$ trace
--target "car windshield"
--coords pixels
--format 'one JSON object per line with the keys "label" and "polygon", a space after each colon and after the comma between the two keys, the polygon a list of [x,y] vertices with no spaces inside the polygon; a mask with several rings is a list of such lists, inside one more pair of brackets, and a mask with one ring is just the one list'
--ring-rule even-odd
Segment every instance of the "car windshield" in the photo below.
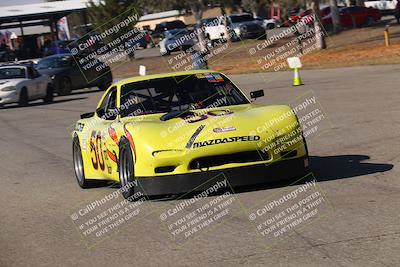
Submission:
{"label": "car windshield", "polygon": [[207,26],[213,26],[218,25],[219,21],[218,17],[211,17],[213,18],[208,18],[201,20],[201,24]]}
{"label": "car windshield", "polygon": [[223,75],[218,73],[203,74],[187,75],[154,79],[126,84],[121,87],[121,117],[142,115],[146,114],[163,113],[174,111],[181,111],[208,108],[215,108],[249,103],[245,96],[241,93],[239,89]]}
{"label": "car windshield", "polygon": [[25,69],[20,67],[11,67],[9,68],[0,68],[0,79],[13,79],[26,78]]}
{"label": "car windshield", "polygon": [[69,56],[56,57],[52,57],[43,59],[39,61],[37,65],[37,69],[47,69],[58,68],[67,67],[71,66],[73,58],[72,57],[72,56],[67,55]]}
{"label": "car windshield", "polygon": [[185,29],[173,29],[175,30],[170,30],[165,32],[165,36],[168,38],[178,37],[179,35],[179,37],[184,36],[184,35],[190,33]]}
{"label": "car windshield", "polygon": [[234,16],[232,16],[230,18],[232,22],[232,23],[236,23],[250,21],[254,21],[254,20],[253,16],[252,16],[248,14],[244,15]]}

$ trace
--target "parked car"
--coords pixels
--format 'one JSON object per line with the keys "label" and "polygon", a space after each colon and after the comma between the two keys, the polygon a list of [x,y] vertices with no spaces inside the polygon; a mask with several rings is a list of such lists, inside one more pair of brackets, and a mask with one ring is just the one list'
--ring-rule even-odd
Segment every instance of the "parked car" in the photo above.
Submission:
{"label": "parked car", "polygon": [[149,43],[152,43],[151,38],[148,32],[146,31],[138,31],[138,33],[134,36],[125,42],[125,48],[128,55],[131,60],[135,57],[135,51],[141,48],[146,49]]}
{"label": "parked car", "polygon": [[147,48],[147,45],[151,42],[151,38],[149,33],[146,31],[142,30],[138,30],[137,35],[129,39],[126,43],[126,44],[128,47],[132,47],[136,46],[142,48]]}
{"label": "parked car", "polygon": [[163,37],[164,37],[160,42],[159,44],[160,50],[161,55],[168,55],[172,52],[177,51],[182,51],[186,50],[194,45],[195,42],[189,34],[191,33],[186,29],[175,29],[173,30],[169,30],[164,32]]}
{"label": "parked car", "polygon": [[395,13],[396,6],[398,1],[394,0],[366,0],[364,3],[365,7],[371,7],[379,9],[381,14],[384,15],[394,15]]}
{"label": "parked car", "polygon": [[185,29],[186,27],[185,23],[183,21],[179,20],[175,20],[173,21],[163,22],[159,24],[157,24],[154,30],[151,35],[151,36],[153,39],[153,41],[157,41],[162,39],[163,37],[163,33],[166,31],[176,29]]}
{"label": "parked car", "polygon": [[110,68],[100,61],[95,62],[86,70],[82,67],[91,62],[80,56],[73,56],[70,54],[60,54],[46,57],[38,61],[36,68],[40,73],[49,75],[51,77],[53,86],[58,95],[66,95],[70,94],[72,90],[89,87],[97,87],[101,90],[107,89],[112,82],[112,74]]}
{"label": "parked car", "polygon": [[251,14],[245,13],[235,14],[227,16],[227,26],[229,30],[230,38],[233,41],[237,41],[241,39],[250,38],[266,38],[266,32],[264,28],[260,24]]}
{"label": "parked car", "polygon": [[[344,7],[339,9],[340,24],[344,27],[351,27],[370,26],[381,19],[381,15],[379,10],[374,8],[369,8],[357,6],[353,6],[351,7]],[[326,27],[330,27],[332,24],[332,16],[330,12],[329,14],[321,18],[322,24]]]}
{"label": "parked car", "polygon": [[227,33],[225,25],[225,20],[224,16],[220,16],[218,17],[214,17],[206,18],[201,20],[200,25],[196,25],[196,27],[202,27],[204,30],[205,36],[208,40],[210,46],[213,46],[215,42],[223,41],[227,41],[227,36],[225,36]]}
{"label": "parked car", "polygon": [[0,106],[11,103],[17,103],[21,106],[26,106],[30,100],[43,99],[44,102],[48,103],[53,101],[53,90],[50,77],[46,75],[42,75],[32,67],[34,66],[17,64],[7,64],[3,65],[0,65]]}
{"label": "parked car", "polygon": [[268,29],[273,29],[277,27],[276,19],[275,18],[267,19],[260,17],[255,17],[255,21],[256,19],[260,24],[262,26],[267,30]]}

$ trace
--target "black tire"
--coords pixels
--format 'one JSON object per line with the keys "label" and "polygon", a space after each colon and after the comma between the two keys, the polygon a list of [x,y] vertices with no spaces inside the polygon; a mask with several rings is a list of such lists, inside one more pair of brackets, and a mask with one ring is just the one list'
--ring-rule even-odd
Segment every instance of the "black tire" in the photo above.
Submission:
{"label": "black tire", "polygon": [[24,107],[28,105],[29,99],[27,88],[23,87],[21,90],[18,103],[19,106]]}
{"label": "black tire", "polygon": [[267,34],[266,33],[262,35],[257,38],[259,40],[266,40],[267,38]]}
{"label": "black tire", "polygon": [[239,41],[239,37],[237,36],[235,32],[232,32],[232,34],[230,40],[232,42],[238,42]]}
{"label": "black tire", "polygon": [[171,54],[171,52],[167,49],[165,53],[160,53],[162,57],[163,56],[167,56]]}
{"label": "black tire", "polygon": [[374,18],[371,16],[369,16],[366,18],[365,25],[368,27],[372,26],[375,22]]}
{"label": "black tire", "polygon": [[265,28],[270,29],[274,29],[275,28],[275,24],[271,23],[267,24],[267,27]]}
{"label": "black tire", "polygon": [[44,98],[43,99],[44,103],[52,103],[53,101],[53,95],[54,91],[52,86],[50,85],[52,84],[48,84],[46,91],[46,94]]}
{"label": "black tire", "polygon": [[71,93],[72,89],[72,85],[71,81],[68,77],[64,76],[65,77],[61,77],[58,83],[58,89],[57,91],[58,95],[63,96],[69,95]]}
{"label": "black tire", "polygon": [[83,162],[81,149],[79,139],[76,135],[73,140],[72,148],[74,169],[75,176],[80,187],[83,188],[89,188],[90,186],[90,182],[85,178],[84,171],[84,164]]}
{"label": "black tire", "polygon": [[120,181],[122,194],[125,199],[128,199],[135,194],[135,186],[134,182],[135,180],[134,167],[134,163],[133,156],[129,142],[126,138],[121,138],[119,145],[119,162],[118,166],[119,170],[119,179]]}

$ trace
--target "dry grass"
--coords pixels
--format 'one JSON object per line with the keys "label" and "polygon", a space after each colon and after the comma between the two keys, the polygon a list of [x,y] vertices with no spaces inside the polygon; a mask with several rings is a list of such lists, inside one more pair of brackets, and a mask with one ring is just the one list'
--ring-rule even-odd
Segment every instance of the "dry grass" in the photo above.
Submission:
{"label": "dry grass", "polygon": [[[400,63],[400,25],[392,25],[390,29],[391,35],[391,47],[385,47],[383,36],[384,25],[382,24],[374,27],[348,30],[336,35],[327,38],[328,49],[309,53],[302,56],[303,68],[308,69],[335,68],[342,67],[366,65],[389,64],[395,64]],[[236,43],[229,43],[229,48],[209,60],[209,68],[229,74],[234,74],[265,71],[274,71],[273,67],[262,70],[257,61],[260,57],[284,45],[291,40],[291,38],[282,40],[273,46],[251,57],[248,51],[262,40],[248,40]],[[139,65],[146,65],[148,73],[155,73],[170,72],[176,70],[167,62],[175,56],[173,55],[165,57],[156,57],[137,59],[131,62],[126,62],[112,69],[115,77],[128,77],[137,72]]]}

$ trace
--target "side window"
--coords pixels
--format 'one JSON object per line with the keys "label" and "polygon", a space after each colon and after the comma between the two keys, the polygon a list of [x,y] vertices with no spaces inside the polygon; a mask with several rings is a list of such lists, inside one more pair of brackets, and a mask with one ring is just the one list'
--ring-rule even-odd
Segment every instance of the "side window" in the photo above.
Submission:
{"label": "side window", "polygon": [[117,91],[116,87],[112,87],[105,97],[99,108],[96,111],[97,115],[103,119],[108,120],[114,120],[116,119],[118,114],[117,103]]}

